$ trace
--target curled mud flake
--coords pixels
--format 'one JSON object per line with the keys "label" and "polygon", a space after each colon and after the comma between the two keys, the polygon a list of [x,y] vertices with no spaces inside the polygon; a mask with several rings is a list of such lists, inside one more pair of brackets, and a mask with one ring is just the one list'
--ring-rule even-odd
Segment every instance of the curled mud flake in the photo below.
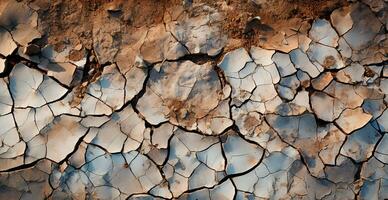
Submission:
{"label": "curled mud flake", "polygon": [[342,35],[349,31],[353,26],[354,20],[351,16],[351,7],[349,6],[345,7],[342,7],[335,10],[330,14],[331,23],[340,35]]}

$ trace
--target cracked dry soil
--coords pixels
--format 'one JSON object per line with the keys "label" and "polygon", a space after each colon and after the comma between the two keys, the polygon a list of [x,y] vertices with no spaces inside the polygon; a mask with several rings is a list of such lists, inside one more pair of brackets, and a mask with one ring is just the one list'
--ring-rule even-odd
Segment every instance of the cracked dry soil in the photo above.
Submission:
{"label": "cracked dry soil", "polygon": [[2,0],[0,4],[0,199],[220,199],[388,199],[388,193],[388,91],[388,2],[384,0],[243,0],[192,0],[155,1],[113,0],[72,1],[68,0]]}

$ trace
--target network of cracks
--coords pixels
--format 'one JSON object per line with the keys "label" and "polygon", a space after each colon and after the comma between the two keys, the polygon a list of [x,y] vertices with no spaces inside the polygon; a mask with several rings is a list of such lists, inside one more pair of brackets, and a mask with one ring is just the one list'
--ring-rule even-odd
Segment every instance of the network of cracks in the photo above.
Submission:
{"label": "network of cracks", "polygon": [[11,1],[0,7],[0,115],[0,199],[277,199],[388,199],[388,121],[388,54],[388,2],[383,0],[365,0],[334,10],[327,19],[293,19],[286,30],[277,32],[264,46],[241,47],[225,52],[229,40],[221,28],[223,13],[205,4],[173,7],[165,11],[162,23],[128,33],[119,8],[112,7],[91,22],[91,46],[67,44],[59,51],[51,45],[41,43],[47,26],[40,16],[41,4]]}

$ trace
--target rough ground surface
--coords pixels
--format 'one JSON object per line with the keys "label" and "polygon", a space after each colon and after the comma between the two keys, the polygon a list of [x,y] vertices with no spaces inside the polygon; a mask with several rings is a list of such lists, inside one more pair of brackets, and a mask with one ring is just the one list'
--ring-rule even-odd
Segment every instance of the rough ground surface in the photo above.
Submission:
{"label": "rough ground surface", "polygon": [[384,0],[339,1],[311,0],[187,1],[124,0],[120,1],[27,0],[21,1],[3,0],[0,6],[0,199],[250,199],[388,199],[388,95],[388,2]]}

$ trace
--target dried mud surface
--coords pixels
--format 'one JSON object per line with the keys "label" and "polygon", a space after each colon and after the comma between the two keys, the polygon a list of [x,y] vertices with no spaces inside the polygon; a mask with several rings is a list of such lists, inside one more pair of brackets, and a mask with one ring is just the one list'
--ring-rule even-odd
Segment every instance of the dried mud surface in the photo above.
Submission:
{"label": "dried mud surface", "polygon": [[0,0],[0,199],[265,199],[388,199],[388,157],[388,62],[388,2],[384,0],[214,0],[108,0],[54,0]]}

